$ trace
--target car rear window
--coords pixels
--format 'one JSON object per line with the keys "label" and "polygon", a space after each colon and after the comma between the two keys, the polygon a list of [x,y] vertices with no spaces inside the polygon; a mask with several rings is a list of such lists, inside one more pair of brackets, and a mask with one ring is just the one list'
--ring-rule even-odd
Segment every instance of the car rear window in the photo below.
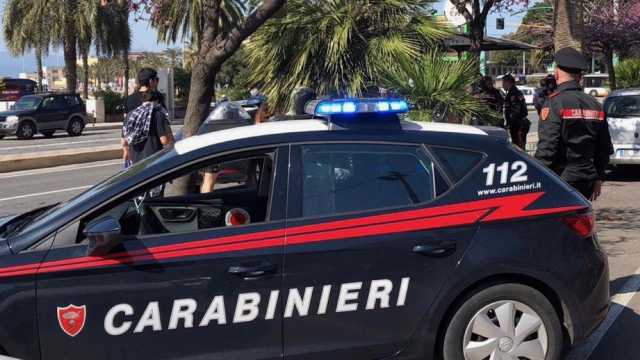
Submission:
{"label": "car rear window", "polygon": [[483,158],[483,154],[471,151],[451,148],[439,147],[430,147],[430,149],[439,161],[447,173],[455,183],[459,181],[475,167]]}
{"label": "car rear window", "polygon": [[636,117],[640,116],[640,95],[631,95],[627,96],[622,96],[612,97],[608,98],[604,105],[606,113],[608,117]]}

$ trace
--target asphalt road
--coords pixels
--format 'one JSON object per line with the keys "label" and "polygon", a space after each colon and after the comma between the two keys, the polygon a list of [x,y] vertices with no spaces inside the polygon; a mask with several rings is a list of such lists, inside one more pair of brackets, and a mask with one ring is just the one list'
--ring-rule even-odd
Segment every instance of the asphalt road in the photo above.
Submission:
{"label": "asphalt road", "polygon": [[[602,197],[594,203],[598,224],[600,243],[609,255],[611,287],[613,305],[608,317],[600,328],[586,341],[568,355],[567,359],[576,360],[640,359],[640,342],[636,340],[640,330],[640,296],[636,296],[640,288],[640,208],[637,203],[640,198],[640,167],[636,170],[612,173],[609,180],[605,184]],[[0,174],[0,215],[24,211],[36,207],[68,199],[95,183],[112,175],[123,167],[119,160],[28,171]]]}
{"label": "asphalt road", "polygon": [[[119,129],[103,130],[85,131],[81,136],[73,137],[62,131],[57,131],[52,138],[45,138],[42,134],[37,134],[32,140],[19,140],[14,136],[3,138],[0,142],[0,155],[20,154],[24,153],[46,151],[80,148],[118,144],[120,140],[121,132],[120,128]],[[174,133],[181,128],[181,125],[171,125]]]}

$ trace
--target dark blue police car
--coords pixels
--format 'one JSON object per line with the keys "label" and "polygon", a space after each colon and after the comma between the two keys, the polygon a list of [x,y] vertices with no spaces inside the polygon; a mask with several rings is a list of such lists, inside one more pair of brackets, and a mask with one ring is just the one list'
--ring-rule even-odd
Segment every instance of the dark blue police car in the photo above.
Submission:
{"label": "dark blue police car", "polygon": [[[565,349],[589,335],[607,314],[609,298],[607,258],[598,245],[590,203],[555,175],[509,143],[503,130],[444,124],[415,123],[398,119],[408,106],[403,100],[353,100],[310,102],[315,119],[278,122],[235,128],[188,138],[118,174],[65,203],[2,219],[0,230],[0,345],[7,356],[28,359],[259,359],[559,359]],[[235,169],[234,181],[215,182],[224,169]],[[208,175],[209,189],[202,185]]]}

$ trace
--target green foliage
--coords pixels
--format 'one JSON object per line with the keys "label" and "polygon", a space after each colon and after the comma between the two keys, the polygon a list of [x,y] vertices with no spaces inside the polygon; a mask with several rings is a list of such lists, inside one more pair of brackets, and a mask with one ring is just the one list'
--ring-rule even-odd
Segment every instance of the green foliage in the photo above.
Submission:
{"label": "green foliage", "polygon": [[431,20],[429,11],[433,0],[327,0],[321,1],[289,0],[279,15],[270,20],[257,31],[246,45],[251,73],[250,82],[262,84],[262,92],[269,97],[271,105],[278,110],[287,110],[291,104],[291,95],[298,86],[310,86],[323,95],[331,93],[358,95],[367,86],[376,82],[387,69],[396,67],[398,57],[416,58],[422,51],[447,35],[446,31]]}
{"label": "green foliage", "polygon": [[98,98],[102,97],[104,99],[105,107],[105,114],[114,114],[123,113],[119,107],[125,103],[124,97],[120,94],[115,92],[110,89],[103,90],[97,91],[93,94]]}
{"label": "green foliage", "polygon": [[187,100],[189,96],[190,85],[191,79],[191,72],[181,67],[174,67],[174,85],[176,89],[177,97],[184,100]]}
{"label": "green foliage", "polygon": [[640,87],[640,58],[631,58],[622,61],[615,67],[615,71],[617,78],[617,84],[619,88],[623,88]]}
{"label": "green foliage", "polygon": [[444,59],[444,54],[437,51],[430,51],[418,58],[404,57],[397,59],[399,66],[395,68],[391,68],[385,73],[383,81],[384,85],[397,91],[417,107],[411,115],[414,120],[429,121],[444,119],[461,121],[463,118],[485,116],[490,111],[483,101],[470,94],[469,90],[477,79],[477,65],[472,59],[452,61]]}

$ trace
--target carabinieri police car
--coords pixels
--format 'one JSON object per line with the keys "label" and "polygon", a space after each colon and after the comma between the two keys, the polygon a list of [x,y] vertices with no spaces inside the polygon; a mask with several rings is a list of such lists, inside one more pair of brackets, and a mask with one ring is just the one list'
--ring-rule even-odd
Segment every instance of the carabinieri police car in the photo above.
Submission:
{"label": "carabinieri police car", "polygon": [[65,203],[2,219],[0,232],[0,345],[7,356],[25,359],[459,359],[559,359],[565,348],[587,337],[607,314],[609,300],[607,259],[596,239],[591,204],[554,174],[509,143],[503,129],[404,121],[407,102],[390,99],[344,99],[308,103],[313,119],[267,123],[225,130],[188,138],[118,174]]}

